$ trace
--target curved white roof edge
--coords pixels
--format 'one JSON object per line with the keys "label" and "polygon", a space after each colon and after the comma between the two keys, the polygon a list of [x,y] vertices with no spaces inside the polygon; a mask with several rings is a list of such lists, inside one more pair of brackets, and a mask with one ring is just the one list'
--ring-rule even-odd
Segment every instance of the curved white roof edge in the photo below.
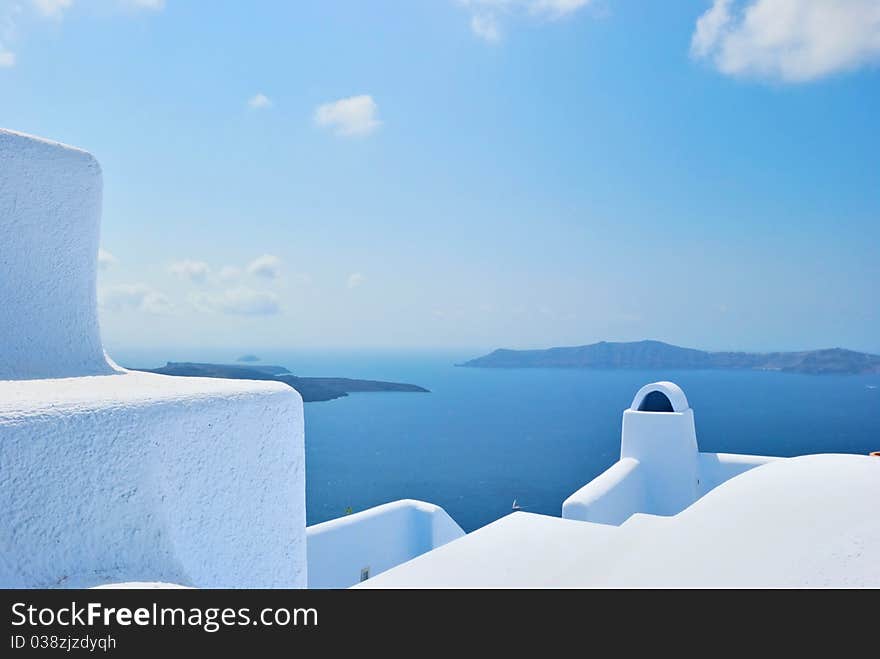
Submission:
{"label": "curved white roof edge", "polygon": [[0,320],[0,379],[18,381],[96,375],[110,375],[118,371],[106,361],[100,335],[96,285],[102,199],[102,173],[97,161],[89,152],[53,141],[0,128],[0,260],[3,264],[3,275],[0,279],[0,297],[5,312]]}
{"label": "curved white roof edge", "polygon": [[652,392],[657,391],[663,393],[669,400],[672,406],[674,412],[682,412],[690,408],[686,397],[683,391],[677,384],[666,381],[661,381],[648,384],[644,386],[637,392],[629,409],[633,411],[638,411],[641,404],[645,397]]}
{"label": "curved white roof edge", "polygon": [[55,147],[70,151],[77,152],[91,160],[100,167],[100,165],[94,155],[85,149],[55,140],[12,129],[0,127],[0,133],[5,133],[20,138],[24,138],[36,143],[41,143],[51,147]]}

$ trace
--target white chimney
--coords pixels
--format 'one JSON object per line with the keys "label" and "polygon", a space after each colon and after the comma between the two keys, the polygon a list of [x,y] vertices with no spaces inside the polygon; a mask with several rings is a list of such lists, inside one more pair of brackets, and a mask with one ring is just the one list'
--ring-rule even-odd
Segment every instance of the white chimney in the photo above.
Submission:
{"label": "white chimney", "polygon": [[622,429],[621,458],[635,458],[646,471],[644,481],[649,489],[646,493],[648,500],[652,502],[652,512],[661,515],[676,514],[692,503],[697,497],[698,448],[693,413],[681,388],[670,382],[655,382],[642,387],[635,396],[629,409],[624,411]]}

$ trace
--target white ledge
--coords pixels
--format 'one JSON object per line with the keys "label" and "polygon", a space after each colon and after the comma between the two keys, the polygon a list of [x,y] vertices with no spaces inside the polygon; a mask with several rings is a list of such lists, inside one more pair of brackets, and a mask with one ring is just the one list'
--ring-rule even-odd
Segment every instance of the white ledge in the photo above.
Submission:
{"label": "white ledge", "polygon": [[309,588],[345,588],[356,584],[366,577],[372,577],[465,535],[463,531],[441,507],[417,500],[400,500],[312,526],[307,528]]}
{"label": "white ledge", "polygon": [[0,381],[0,541],[0,587],[87,587],[114,582],[162,581],[201,587],[304,587],[306,583],[303,429],[302,400],[297,392],[281,382],[186,378],[134,372],[113,375],[49,380]]}

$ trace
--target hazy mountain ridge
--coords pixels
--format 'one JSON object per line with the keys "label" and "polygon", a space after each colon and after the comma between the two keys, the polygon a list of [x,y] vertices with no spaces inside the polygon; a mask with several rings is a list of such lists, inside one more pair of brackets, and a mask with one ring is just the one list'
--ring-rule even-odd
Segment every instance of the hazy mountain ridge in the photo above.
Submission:
{"label": "hazy mountain ridge", "polygon": [[135,369],[160,374],[187,377],[201,377],[281,381],[297,390],[305,402],[316,402],[336,399],[357,392],[414,392],[425,393],[429,390],[416,385],[379,381],[329,377],[300,377],[293,374],[285,367],[269,365],[233,365],[186,362],[167,362],[165,366],[155,369]]}
{"label": "hazy mountain ridge", "polygon": [[774,370],[784,372],[815,374],[865,374],[880,373],[880,356],[838,348],[807,351],[760,353],[738,352],[709,352],[677,346],[658,341],[647,340],[635,342],[601,342],[583,346],[550,348],[545,350],[513,350],[501,349],[459,365],[466,367],[499,368],[581,368],[690,369],[733,369]]}

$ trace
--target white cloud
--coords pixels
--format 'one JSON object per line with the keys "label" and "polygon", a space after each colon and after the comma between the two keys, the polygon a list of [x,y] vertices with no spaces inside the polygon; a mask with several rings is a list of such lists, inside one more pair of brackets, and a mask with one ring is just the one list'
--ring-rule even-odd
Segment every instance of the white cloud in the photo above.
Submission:
{"label": "white cloud", "polygon": [[272,315],[280,313],[280,302],[278,297],[274,292],[258,291],[245,287],[237,287],[224,291],[220,296],[197,296],[193,298],[193,303],[198,311],[218,312],[233,315]]}
{"label": "white cloud", "polygon": [[83,7],[85,16],[100,17],[115,13],[105,11],[105,5],[119,9],[146,10],[158,11],[164,9],[167,0],[91,0],[82,1],[66,0],[0,0],[0,68],[10,68],[16,65],[16,55],[11,48],[21,37],[22,28],[31,26],[40,19],[60,22],[68,11],[75,7]]}
{"label": "white cloud", "polygon": [[118,312],[132,310],[155,314],[165,314],[171,310],[171,303],[165,295],[144,285],[120,285],[103,290],[99,297],[99,302],[102,309]]}
{"label": "white cloud", "polygon": [[242,274],[241,268],[234,266],[225,266],[219,271],[218,276],[222,281],[227,282],[234,281],[240,278]]}
{"label": "white cloud", "polygon": [[166,4],[166,0],[122,0],[124,4],[137,8],[158,11],[164,9]]}
{"label": "white cloud", "polygon": [[365,276],[361,273],[353,273],[348,276],[346,284],[348,289],[352,289],[356,288],[362,285],[365,281]]}
{"label": "white cloud", "polygon": [[98,255],[98,265],[100,269],[106,269],[118,263],[118,259],[111,253],[103,248],[99,248]]}
{"label": "white cloud", "polygon": [[713,3],[712,7],[703,14],[697,21],[691,43],[691,52],[693,56],[702,57],[708,56],[731,19],[729,0],[721,0]]}
{"label": "white cloud", "polygon": [[16,62],[16,54],[9,47],[11,42],[15,41],[17,34],[17,19],[23,10],[18,4],[13,4],[5,3],[0,0],[0,68],[11,68],[15,66]]}
{"label": "white cloud", "polygon": [[572,13],[588,5],[593,0],[531,0],[529,3],[529,9],[532,13],[545,15],[555,18],[562,17]]}
{"label": "white cloud", "polygon": [[317,125],[332,129],[336,135],[348,137],[365,136],[375,131],[382,124],[376,117],[378,106],[370,95],[360,95],[339,100],[321,105],[315,110],[314,119]]}
{"label": "white cloud", "polygon": [[198,283],[204,283],[210,273],[210,268],[208,264],[202,261],[188,260],[184,260],[170,265],[169,270],[171,273],[181,278],[189,280]]}
{"label": "white cloud", "polygon": [[273,255],[266,254],[259,257],[249,264],[247,268],[248,273],[257,276],[269,279],[277,279],[280,275],[281,258]]}
{"label": "white cloud", "polygon": [[[62,17],[64,13],[74,5],[74,0],[30,0],[30,3],[39,15],[47,18],[58,19]],[[166,4],[166,0],[116,0],[117,6],[157,11],[163,10]]]}
{"label": "white cloud", "polygon": [[473,15],[471,19],[471,29],[475,35],[488,42],[493,43],[500,41],[501,37],[500,29],[497,20],[493,14],[485,14],[479,13]]}
{"label": "white cloud", "polygon": [[880,0],[713,0],[712,6],[697,21],[691,44],[692,57],[710,61],[720,72],[730,75],[796,82],[806,82],[828,75],[880,62]]}
{"label": "white cloud", "polygon": [[252,109],[266,109],[271,108],[273,104],[271,100],[265,95],[261,93],[259,93],[254,96],[248,100],[248,106]]}
{"label": "white cloud", "polygon": [[[44,17],[56,19],[61,18],[65,12],[71,8],[74,4],[74,0],[30,0],[30,3],[39,15]],[[163,10],[166,5],[166,0],[116,0],[117,6],[139,9],[158,11]]]}
{"label": "white cloud", "polygon": [[490,43],[496,43],[500,41],[501,37],[500,17],[504,15],[526,15],[541,19],[560,19],[572,14],[590,4],[593,0],[457,0],[457,3],[471,12],[470,26],[473,33],[478,37]]}
{"label": "white cloud", "polygon": [[72,6],[74,0],[32,0],[32,4],[40,15],[48,18],[59,19],[63,16],[64,12]]}

